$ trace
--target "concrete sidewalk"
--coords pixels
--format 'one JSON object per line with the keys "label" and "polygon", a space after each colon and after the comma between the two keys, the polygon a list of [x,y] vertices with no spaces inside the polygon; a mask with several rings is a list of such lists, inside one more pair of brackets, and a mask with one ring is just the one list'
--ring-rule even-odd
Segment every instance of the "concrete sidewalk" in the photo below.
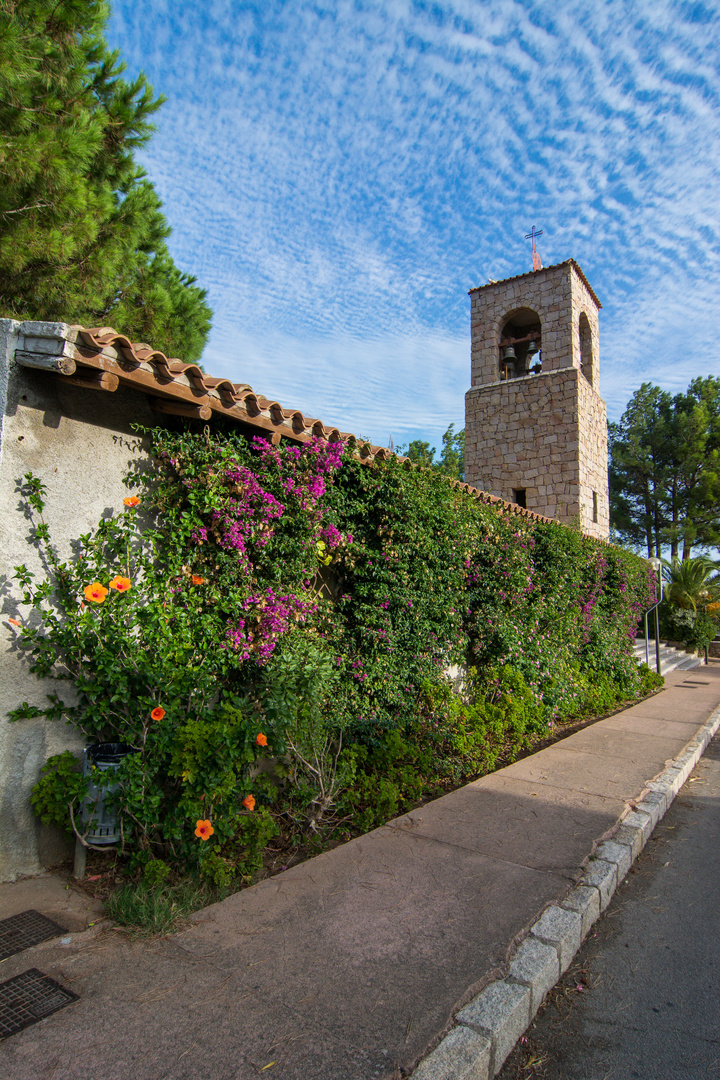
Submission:
{"label": "concrete sidewalk", "polygon": [[[679,756],[720,704],[720,663],[669,675],[662,693],[343,846],[197,913],[190,928],[167,939],[133,943],[117,932],[74,936],[66,946],[55,942],[16,955],[0,966],[2,980],[35,966],[80,993],[80,1000],[0,1045],[0,1074],[7,1080],[197,1080],[253,1080],[258,1076],[297,1080],[390,1080],[405,1076],[452,1030],[451,1035],[417,1072],[425,1080],[486,1080],[505,1050],[483,1039],[477,994],[505,975],[518,943],[547,907],[566,898],[581,876],[585,863],[657,776]],[[627,827],[621,839],[600,853],[630,852]],[[607,888],[599,869],[609,862],[590,863],[600,889]],[[658,790],[649,796],[663,810],[668,799]],[[455,1027],[455,1013],[470,1003],[462,1026]],[[598,889],[586,889],[598,907]]]}

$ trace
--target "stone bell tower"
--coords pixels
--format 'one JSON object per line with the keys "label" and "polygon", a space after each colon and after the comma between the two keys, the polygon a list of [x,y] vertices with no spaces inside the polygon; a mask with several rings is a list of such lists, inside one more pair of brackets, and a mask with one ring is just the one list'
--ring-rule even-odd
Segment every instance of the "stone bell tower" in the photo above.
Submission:
{"label": "stone bell tower", "polygon": [[608,469],[606,407],[599,393],[599,302],[577,262],[571,260],[471,290],[471,347],[472,385],[466,396],[465,480],[476,487],[565,523],[579,522],[582,531],[607,540],[609,533]]}

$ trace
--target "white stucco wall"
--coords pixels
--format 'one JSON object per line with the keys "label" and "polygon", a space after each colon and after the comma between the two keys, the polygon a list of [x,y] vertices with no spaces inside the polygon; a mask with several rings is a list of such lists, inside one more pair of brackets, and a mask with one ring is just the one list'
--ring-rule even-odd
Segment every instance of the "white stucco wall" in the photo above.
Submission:
{"label": "white stucco wall", "polygon": [[69,727],[40,720],[9,722],[6,713],[24,701],[43,706],[47,689],[69,690],[70,683],[45,684],[32,675],[18,645],[18,634],[7,618],[27,619],[28,611],[20,602],[20,591],[13,579],[14,567],[23,562],[39,575],[43,572],[37,552],[28,541],[29,524],[22,512],[17,482],[30,470],[48,487],[45,517],[61,557],[71,554],[71,541],[95,526],[101,517],[118,510],[127,491],[122,482],[131,464],[141,469],[146,458],[138,436],[130,429],[133,422],[151,425],[154,419],[143,394],[122,387],[113,393],[82,389],[62,383],[62,376],[17,366],[13,356],[22,324],[0,320],[0,581],[0,881],[35,873],[69,854],[69,846],[58,831],[39,825],[28,799],[46,758],[65,749],[80,750],[83,739]]}

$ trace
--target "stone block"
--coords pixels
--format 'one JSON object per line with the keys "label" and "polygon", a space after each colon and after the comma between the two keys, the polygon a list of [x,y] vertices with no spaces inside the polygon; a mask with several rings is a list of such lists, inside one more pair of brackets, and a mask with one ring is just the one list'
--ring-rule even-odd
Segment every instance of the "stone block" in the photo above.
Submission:
{"label": "stone block", "polygon": [[685,782],[691,770],[690,768],[676,768],[672,767],[665,770],[661,776],[662,780],[671,785],[673,796],[677,794]]}
{"label": "stone block", "polygon": [[412,1074],[412,1080],[489,1080],[492,1076],[490,1069],[492,1045],[489,1037],[464,1026],[457,1026],[446,1036],[435,1050],[424,1059]]}
{"label": "stone block", "polygon": [[581,918],[581,938],[584,939],[591,927],[598,918],[600,913],[600,895],[597,888],[587,885],[580,885],[575,888],[560,905],[578,913]]}
{"label": "stone block", "polygon": [[556,906],[548,907],[539,920],[531,929],[532,935],[542,941],[556,948],[559,958],[561,974],[566,971],[580,945],[582,922],[580,913]]}
{"label": "stone block", "polygon": [[647,786],[650,792],[655,792],[664,796],[667,809],[671,805],[676,794],[679,788],[677,775],[673,777],[667,777],[664,772],[657,780],[650,781]]}
{"label": "stone block", "polygon": [[629,847],[613,839],[600,844],[596,853],[598,858],[609,863],[614,863],[617,867],[617,879],[618,883],[623,880],[632,864],[632,852]]}
{"label": "stone block", "polygon": [[65,323],[45,321],[25,321],[21,324],[20,334],[27,338],[39,338],[62,339],[73,341],[77,340],[77,328]]}
{"label": "stone block", "polygon": [[597,888],[600,899],[600,912],[605,911],[613,895],[618,883],[617,870],[617,865],[597,858],[590,861],[583,875],[583,884]]}
{"label": "stone block", "polygon": [[457,1021],[490,1038],[492,1042],[490,1077],[498,1072],[517,1041],[529,1026],[531,993],[529,987],[501,980],[490,985],[457,1014]]}
{"label": "stone block", "polygon": [[683,783],[685,782],[699,760],[700,754],[699,748],[692,748],[686,750],[676,761],[676,767],[682,771],[683,779]]}
{"label": "stone block", "polygon": [[[19,351],[52,356],[75,357],[75,347],[72,341],[66,339],[60,333],[55,337],[48,336],[32,335],[25,333],[20,339],[18,345]],[[46,324],[60,328],[64,324]]]}
{"label": "stone block", "polygon": [[642,827],[632,821],[628,822],[626,817],[622,824],[612,838],[616,843],[629,847],[631,854],[631,864],[635,860],[640,853],[646,841],[646,837],[643,831]]}
{"label": "stone block", "polygon": [[529,987],[531,992],[530,1019],[534,1017],[543,999],[560,977],[559,959],[556,948],[530,936],[520,945],[510,966],[510,979]]}
{"label": "stone block", "polygon": [[655,805],[645,807],[641,802],[635,810],[630,812],[623,820],[623,825],[634,828],[640,829],[642,833],[642,847],[648,841],[659,816]]}
{"label": "stone block", "polygon": [[667,794],[662,790],[657,790],[649,787],[641,802],[638,803],[636,809],[641,812],[650,814],[653,820],[653,828],[664,815],[669,805],[667,798]]}

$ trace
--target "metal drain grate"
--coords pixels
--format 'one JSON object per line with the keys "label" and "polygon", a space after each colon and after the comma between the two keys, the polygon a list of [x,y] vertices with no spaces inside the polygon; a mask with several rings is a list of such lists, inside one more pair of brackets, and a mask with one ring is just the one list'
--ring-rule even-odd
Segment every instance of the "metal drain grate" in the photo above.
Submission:
{"label": "metal drain grate", "polygon": [[78,995],[62,986],[54,980],[37,969],[30,969],[0,985],[0,1040],[5,1038],[46,1017],[74,1001],[78,999]]}
{"label": "metal drain grate", "polygon": [[66,929],[35,910],[29,910],[0,921],[0,961],[41,942],[66,932]]}

